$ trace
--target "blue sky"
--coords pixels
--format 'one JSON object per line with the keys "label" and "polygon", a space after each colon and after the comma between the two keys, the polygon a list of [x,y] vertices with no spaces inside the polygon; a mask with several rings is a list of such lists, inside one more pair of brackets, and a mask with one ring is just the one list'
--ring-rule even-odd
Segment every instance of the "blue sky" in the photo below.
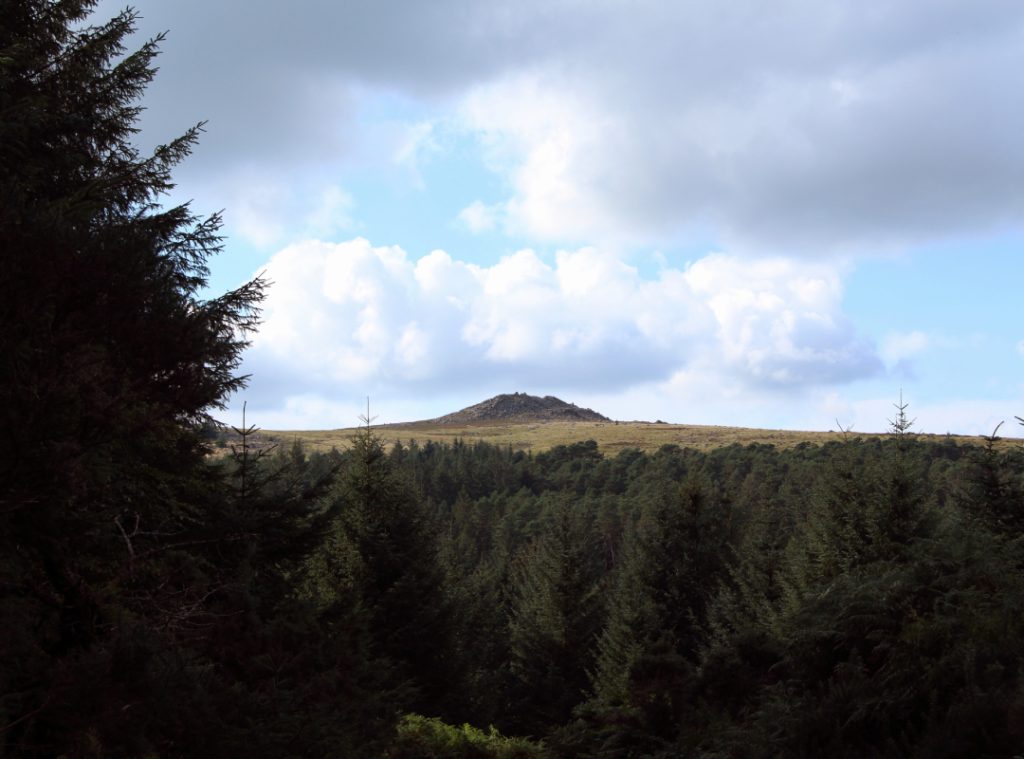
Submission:
{"label": "blue sky", "polygon": [[[202,143],[178,173],[174,200],[192,199],[196,210],[225,210],[226,250],[212,263],[211,292],[224,291],[263,271],[274,283],[244,368],[253,378],[223,416],[233,422],[247,400],[251,420],[268,429],[351,427],[369,395],[381,422],[438,416],[500,392],[553,394],[616,418],[803,429],[883,430],[901,390],[922,432],[986,433],[1004,419],[1003,434],[1019,435],[1014,415],[1024,415],[1024,330],[1019,305],[1024,276],[1024,94],[1024,5],[1008,0],[910,0],[898,3],[804,0],[768,5],[754,0],[437,2],[217,2],[140,0],[139,39],[169,30],[141,123],[143,147],[168,140],[198,120],[209,121]],[[103,1],[95,18],[110,17],[120,4]]]}

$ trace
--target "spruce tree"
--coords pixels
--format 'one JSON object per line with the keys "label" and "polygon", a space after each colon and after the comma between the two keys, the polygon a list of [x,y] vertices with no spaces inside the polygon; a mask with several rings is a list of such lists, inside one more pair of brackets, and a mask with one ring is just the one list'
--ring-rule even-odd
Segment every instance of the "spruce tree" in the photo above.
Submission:
{"label": "spruce tree", "polygon": [[582,714],[595,724],[595,734],[608,752],[640,756],[677,739],[692,687],[699,646],[703,639],[708,603],[723,571],[724,517],[720,504],[705,484],[692,477],[682,486],[650,503],[626,545],[626,554],[610,604],[607,623],[599,641],[597,665],[592,678],[594,697]]}
{"label": "spruce tree", "polygon": [[600,561],[597,544],[583,516],[568,499],[560,498],[553,504],[545,530],[520,552],[513,588],[509,627],[512,674],[516,684],[513,693],[513,708],[521,717],[514,727],[520,732],[541,736],[569,719],[573,707],[583,700],[587,683],[587,672],[592,662],[592,651],[601,624],[603,611],[598,582]]}
{"label": "spruce tree", "polygon": [[320,561],[328,593],[351,593],[366,617],[374,652],[381,660],[381,666],[392,668],[391,687],[408,690],[405,708],[432,716],[450,717],[452,702],[458,698],[462,682],[453,654],[455,629],[452,605],[445,581],[436,528],[411,485],[392,469],[382,441],[375,435],[366,416],[366,425],[354,436],[342,476],[338,498],[339,516],[334,539],[326,546]]}
{"label": "spruce tree", "polygon": [[970,466],[956,496],[959,503],[972,517],[980,519],[993,530],[1012,540],[1021,534],[1024,529],[1024,490],[1020,475],[1007,466],[1011,458],[1020,455],[1019,449],[1010,454],[1000,452],[997,447],[999,424],[990,436],[985,436],[985,445],[979,449],[972,450],[970,456]]}
{"label": "spruce tree", "polygon": [[[199,686],[189,674],[182,644],[208,621],[203,605],[220,581],[205,571],[193,548],[233,538],[204,530],[204,520],[227,488],[207,466],[202,424],[245,380],[236,374],[247,331],[255,326],[264,285],[259,279],[217,298],[206,299],[207,260],[220,249],[219,216],[199,217],[186,205],[164,207],[173,168],[188,155],[201,130],[198,126],[146,156],[133,147],[140,97],[153,75],[159,37],[126,56],[124,44],[137,19],[130,10],[99,26],[85,26],[94,0],[0,0],[0,414],[0,613],[5,631],[0,639],[0,752],[52,755],[90,751],[129,754],[157,751]],[[168,692],[162,721],[156,716],[159,689]]]}

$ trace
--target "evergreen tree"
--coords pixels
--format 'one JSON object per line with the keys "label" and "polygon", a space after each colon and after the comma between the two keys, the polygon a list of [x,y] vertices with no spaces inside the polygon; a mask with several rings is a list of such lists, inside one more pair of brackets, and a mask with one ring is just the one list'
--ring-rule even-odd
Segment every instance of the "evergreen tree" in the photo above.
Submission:
{"label": "evergreen tree", "polygon": [[1024,529],[1024,485],[1019,473],[1007,466],[1009,457],[1020,457],[1020,451],[1015,451],[1011,454],[1001,453],[997,448],[999,424],[990,436],[985,437],[985,446],[971,453],[969,467],[957,495],[958,503],[971,515],[980,519],[992,529],[1010,539],[1016,538]]}
{"label": "evergreen tree", "polygon": [[453,654],[455,622],[440,555],[436,525],[430,520],[411,485],[394,472],[381,440],[374,433],[368,421],[352,439],[337,498],[340,511],[334,538],[327,543],[316,561],[317,586],[321,598],[353,597],[365,616],[374,654],[391,671],[391,688],[405,687],[407,694],[401,705],[410,710],[431,716],[448,716],[461,691],[461,676]]}
{"label": "evergreen tree", "polygon": [[597,666],[593,678],[594,699],[581,714],[595,724],[597,740],[610,755],[643,755],[672,743],[678,736],[691,692],[699,646],[702,640],[708,605],[723,569],[724,515],[717,501],[698,480],[691,478],[672,495],[651,502],[627,545],[625,558],[610,604],[607,623],[599,641]]}
{"label": "evergreen tree", "polygon": [[466,678],[463,705],[466,720],[479,725],[504,724],[509,712],[508,697],[511,682],[509,644],[510,556],[503,546],[495,546],[493,537],[497,507],[489,498],[473,502],[462,492],[454,505],[447,534],[442,541],[442,553],[456,618],[456,642],[458,670],[464,672]]}
{"label": "evergreen tree", "polygon": [[209,709],[224,726],[205,736],[192,753],[207,755],[269,757],[288,755],[379,755],[382,740],[397,719],[396,694],[385,669],[375,658],[366,620],[354,595],[339,594],[326,601],[308,593],[311,556],[322,544],[337,515],[337,505],[330,496],[339,464],[307,457],[300,444],[268,454],[246,443],[255,428],[243,426],[232,460],[223,465],[234,490],[207,516],[205,529],[211,533],[238,536],[230,542],[211,542],[197,557],[209,573],[221,579],[219,589],[209,600],[210,621],[193,647],[215,674],[204,685]]}
{"label": "evergreen tree", "polygon": [[600,561],[597,545],[583,516],[568,499],[560,498],[555,503],[544,531],[520,553],[512,596],[510,627],[511,667],[516,684],[511,701],[519,719],[514,726],[518,731],[541,736],[569,719],[573,707],[583,700],[592,659],[591,652],[601,625],[603,611],[598,584]]}
{"label": "evergreen tree", "polygon": [[[1015,612],[1022,586],[1012,558],[1019,549],[1011,543],[1001,544],[976,520],[972,523],[954,511],[940,512],[931,507],[935,489],[924,486],[922,446],[911,441],[905,403],[899,402],[890,440],[874,447],[848,443],[839,448],[814,500],[805,526],[792,539],[783,571],[784,599],[774,604],[767,598],[752,623],[759,635],[724,636],[706,657],[701,684],[702,696],[718,699],[734,726],[705,739],[719,751],[738,756],[928,756],[1007,755],[1013,752],[1011,705],[1019,698],[1020,664],[1014,643],[1022,631]],[[730,679],[746,691],[728,690]]]}
{"label": "evergreen tree", "polygon": [[734,561],[727,571],[728,579],[719,589],[708,609],[708,626],[714,642],[722,642],[736,634],[758,630],[769,620],[783,592],[782,583],[786,561],[786,549],[794,528],[794,517],[786,508],[780,504],[765,507],[753,515],[735,553]]}
{"label": "evergreen tree", "polygon": [[205,601],[220,583],[203,570],[192,551],[199,544],[233,539],[204,530],[204,518],[225,493],[225,486],[205,464],[206,444],[200,426],[244,380],[235,374],[249,329],[254,327],[264,284],[257,280],[215,299],[203,299],[209,257],[220,250],[219,217],[198,218],[187,206],[162,207],[174,167],[189,154],[200,127],[144,157],[132,145],[140,95],[153,76],[158,39],[125,56],[123,42],[134,28],[135,14],[128,10],[100,26],[84,26],[93,0],[3,0],[0,4],[0,362],[0,574],[0,614],[7,629],[0,652],[0,742],[11,753],[52,755],[90,751],[131,754],[153,750],[174,731],[174,708],[160,722],[157,693],[166,688],[169,702],[188,703],[197,692],[181,642],[205,624]]}

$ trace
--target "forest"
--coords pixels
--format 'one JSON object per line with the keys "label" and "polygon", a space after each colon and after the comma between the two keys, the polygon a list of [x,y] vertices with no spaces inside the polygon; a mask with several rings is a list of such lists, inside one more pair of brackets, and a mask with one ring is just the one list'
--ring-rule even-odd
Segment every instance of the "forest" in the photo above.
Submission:
{"label": "forest", "polygon": [[161,202],[203,126],[145,156],[133,147],[140,96],[153,77],[160,38],[126,52],[136,19],[131,11],[88,27],[92,0],[0,0],[0,410],[0,755],[39,757],[1010,757],[1024,752],[1024,458],[1020,449],[914,437],[911,408],[897,402],[887,435],[782,449],[760,444],[700,451],[673,446],[606,456],[589,440],[534,454],[487,444],[383,443],[368,420],[345,449],[311,453],[298,444],[271,449],[251,444],[255,428],[243,421],[227,455],[217,454],[215,416],[246,381],[237,372],[268,284],[259,279],[215,298],[205,296],[210,260],[222,247],[219,218]]}

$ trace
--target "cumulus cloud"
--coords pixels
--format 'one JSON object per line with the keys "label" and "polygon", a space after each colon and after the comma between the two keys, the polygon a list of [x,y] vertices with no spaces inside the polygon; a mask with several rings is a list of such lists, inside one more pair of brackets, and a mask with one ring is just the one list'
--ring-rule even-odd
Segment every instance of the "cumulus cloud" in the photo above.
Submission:
{"label": "cumulus cloud", "polygon": [[650,383],[669,382],[693,371],[724,384],[785,390],[841,382],[875,373],[880,365],[870,345],[857,335],[841,311],[841,280],[834,269],[773,258],[752,263],[720,254],[707,256],[686,268],[666,268],[650,279],[612,255],[593,248],[559,251],[550,263],[530,249],[519,250],[489,267],[463,262],[438,249],[415,260],[399,247],[376,247],[362,237],[339,244],[310,241],[289,246],[275,255],[265,269],[273,285],[266,303],[264,323],[246,358],[245,369],[255,375],[250,396],[267,405],[288,395],[322,397],[385,391],[406,396],[500,385],[506,390],[521,387],[572,387],[583,393],[613,392]]}
{"label": "cumulus cloud", "polygon": [[881,356],[888,366],[891,374],[904,379],[917,379],[913,358],[933,346],[934,342],[928,335],[920,331],[915,330],[910,332],[890,332],[883,338],[880,352]]}
{"label": "cumulus cloud", "polygon": [[[926,50],[906,58],[876,60],[862,70],[845,60],[826,61],[824,72],[739,72],[741,82],[718,93],[694,92],[671,80],[648,100],[591,77],[591,72],[525,73],[480,86],[466,96],[461,116],[479,135],[493,167],[509,180],[514,192],[507,201],[511,220],[526,234],[549,240],[614,240],[658,242],[704,228],[748,249],[861,252],[871,246],[912,243],[955,232],[988,230],[1016,222],[1024,208],[1019,182],[1024,173],[1024,152],[1012,137],[1024,126],[1024,109],[1009,105],[989,81],[1001,71],[1024,64],[1024,54],[976,51],[953,56]],[[666,69],[674,73],[688,64],[678,61]],[[637,79],[657,72],[633,71]]]}
{"label": "cumulus cloud", "polygon": [[[710,239],[785,252],[863,248],[1018,224],[1024,213],[1024,103],[1007,94],[1007,83],[1024,65],[1024,5],[996,0],[910,0],[871,8],[853,0],[797,0],[778,6],[747,0],[579,3],[575,0],[526,0],[511,4],[458,0],[338,3],[314,0],[298,11],[281,3],[226,0],[212,10],[198,0],[139,0],[145,35],[171,28],[161,75],[147,97],[144,125],[165,140],[185,127],[180,113],[211,120],[210,130],[189,170],[214,176],[222,167],[250,163],[316,167],[362,151],[377,124],[367,118],[368,103],[397,100],[408,104],[407,123],[384,153],[408,163],[435,147],[423,110],[458,107],[457,124],[479,139],[491,167],[508,183],[508,219],[529,235],[570,245],[627,239],[663,243],[695,227],[714,230]],[[100,6],[101,15],[120,9],[112,0]]]}
{"label": "cumulus cloud", "polygon": [[[957,232],[986,232],[1001,225],[1017,225],[1024,207],[1024,151],[1016,138],[1024,124],[1024,106],[1006,97],[999,82],[1024,63],[1024,9],[990,1],[973,6],[968,14],[958,3],[908,3],[869,12],[856,3],[790,3],[781,9],[737,0],[726,2],[603,4],[579,10],[563,51],[507,67],[472,84],[461,100],[460,119],[479,136],[490,166],[510,183],[509,218],[522,233],[549,240],[658,242],[709,227],[735,247],[816,253],[915,242]],[[528,17],[536,10],[528,6],[513,15]]]}
{"label": "cumulus cloud", "polygon": [[298,177],[289,183],[286,177],[275,172],[241,170],[225,173],[195,199],[195,205],[200,208],[226,206],[224,216],[229,236],[270,252],[296,238],[334,239],[358,226],[353,217],[357,204],[351,193],[338,184],[322,181],[316,177]]}
{"label": "cumulus cloud", "polygon": [[824,384],[847,381],[872,374],[878,370],[879,364],[872,345],[858,336],[852,324],[840,311],[841,283],[839,272],[828,266],[811,266],[783,258],[748,261],[735,257],[711,256],[696,262],[686,275],[696,294],[705,300],[716,316],[721,357],[738,375],[760,384],[782,386]]}

